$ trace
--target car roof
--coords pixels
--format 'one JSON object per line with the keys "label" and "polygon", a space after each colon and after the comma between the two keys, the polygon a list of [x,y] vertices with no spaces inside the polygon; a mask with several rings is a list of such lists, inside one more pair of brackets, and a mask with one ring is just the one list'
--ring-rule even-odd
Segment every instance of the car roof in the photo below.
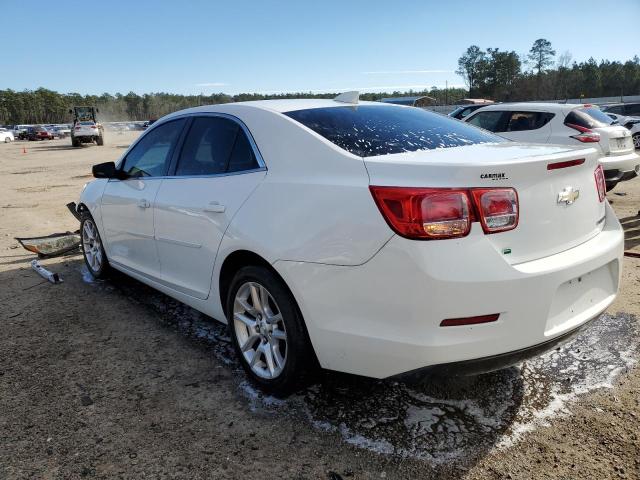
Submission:
{"label": "car roof", "polygon": [[473,113],[495,110],[502,111],[514,111],[518,110],[527,111],[537,111],[560,112],[567,112],[577,108],[581,108],[589,106],[588,104],[568,104],[537,102],[520,102],[516,103],[504,103],[485,106]]}
{"label": "car roof", "polygon": [[282,113],[299,110],[308,109],[340,107],[346,107],[360,105],[369,105],[384,106],[394,108],[411,108],[404,106],[378,102],[362,101],[357,104],[348,103],[336,101],[332,99],[279,99],[275,100],[264,100],[224,103],[194,107],[176,112],[166,117],[183,114],[194,113],[223,113],[232,111],[238,107],[259,109],[274,112]]}

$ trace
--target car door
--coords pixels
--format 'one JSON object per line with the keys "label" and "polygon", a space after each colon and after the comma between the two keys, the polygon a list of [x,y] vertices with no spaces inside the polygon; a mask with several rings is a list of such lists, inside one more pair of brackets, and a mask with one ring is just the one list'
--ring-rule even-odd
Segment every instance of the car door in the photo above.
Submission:
{"label": "car door", "polygon": [[547,143],[551,136],[552,132],[550,120],[554,117],[554,114],[548,112],[530,111],[514,111],[509,113],[505,123],[503,132],[496,132],[500,135],[514,141],[529,143]]}
{"label": "car door", "polygon": [[119,167],[128,177],[123,180],[112,179],[107,182],[102,199],[102,218],[107,254],[111,262],[127,267],[152,278],[160,278],[160,266],[154,236],[154,227],[153,208],[157,193],[170,165],[170,161],[185,123],[185,118],[164,123],[147,132],[127,154]]}
{"label": "car door", "polygon": [[213,268],[219,245],[230,222],[237,211],[267,173],[258,151],[246,127],[233,117],[221,115],[195,116],[190,125],[171,175],[163,181],[156,198],[155,215],[155,233],[161,268],[161,277],[164,284],[180,292],[202,299],[207,298],[210,292]]}

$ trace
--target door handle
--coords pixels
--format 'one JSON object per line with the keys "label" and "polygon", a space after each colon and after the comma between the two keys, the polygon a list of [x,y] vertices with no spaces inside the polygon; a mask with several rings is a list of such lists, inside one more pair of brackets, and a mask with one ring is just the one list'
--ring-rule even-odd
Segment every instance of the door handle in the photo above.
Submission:
{"label": "door handle", "polygon": [[145,199],[140,199],[137,204],[138,206],[139,207],[145,209],[150,207],[151,205],[149,201]]}
{"label": "door handle", "polygon": [[224,212],[226,207],[218,202],[217,201],[213,201],[208,204],[208,206],[203,209],[205,212],[216,213],[222,213]]}

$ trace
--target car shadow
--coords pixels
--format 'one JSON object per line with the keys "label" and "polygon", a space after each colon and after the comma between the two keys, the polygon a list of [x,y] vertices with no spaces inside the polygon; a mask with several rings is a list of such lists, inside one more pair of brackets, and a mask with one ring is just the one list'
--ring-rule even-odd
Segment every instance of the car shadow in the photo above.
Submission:
{"label": "car shadow", "polygon": [[630,216],[619,219],[624,230],[625,236],[625,251],[630,250],[640,245],[640,216],[636,215],[637,216]]}

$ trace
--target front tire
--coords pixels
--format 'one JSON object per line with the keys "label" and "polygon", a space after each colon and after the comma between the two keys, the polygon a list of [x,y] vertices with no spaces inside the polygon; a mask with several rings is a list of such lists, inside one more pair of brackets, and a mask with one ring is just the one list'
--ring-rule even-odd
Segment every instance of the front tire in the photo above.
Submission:
{"label": "front tire", "polygon": [[81,244],[85,263],[91,275],[97,279],[102,279],[106,277],[110,267],[101,239],[100,235],[94,220],[90,214],[86,211],[81,214],[81,224],[80,228],[81,238]]}
{"label": "front tire", "polygon": [[249,266],[239,269],[231,283],[227,299],[227,314],[230,333],[236,353],[243,367],[251,379],[265,391],[281,396],[285,396],[306,385],[316,369],[315,356],[304,325],[302,316],[292,295],[282,280],[273,272],[262,266]]}

